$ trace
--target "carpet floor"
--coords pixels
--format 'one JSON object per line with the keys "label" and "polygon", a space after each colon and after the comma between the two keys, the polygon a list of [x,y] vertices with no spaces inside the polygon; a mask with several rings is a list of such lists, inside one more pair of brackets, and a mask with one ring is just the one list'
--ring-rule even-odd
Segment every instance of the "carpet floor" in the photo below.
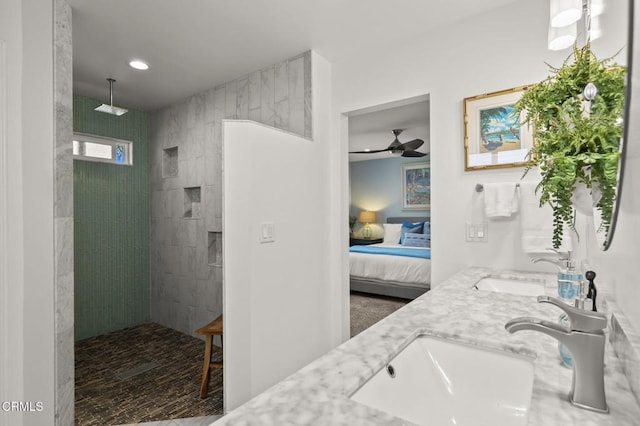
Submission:
{"label": "carpet floor", "polygon": [[351,292],[350,303],[350,325],[351,337],[353,337],[389,315],[408,303],[410,300],[355,292]]}
{"label": "carpet floor", "polygon": [[[199,395],[205,341],[153,323],[141,325],[78,341],[75,346],[75,407],[76,425],[114,425],[222,414],[222,369],[212,369],[208,395],[203,400]],[[221,350],[214,351],[214,359],[221,359]]]}
{"label": "carpet floor", "polygon": [[[223,413],[222,369],[212,369],[207,398],[201,399],[199,394],[205,341],[153,323],[148,323],[79,341],[75,345],[75,422],[77,426],[116,425],[205,416],[219,415]],[[352,292],[351,297],[351,337],[356,335],[408,303],[408,300]],[[214,360],[221,359],[221,350],[214,346]]]}

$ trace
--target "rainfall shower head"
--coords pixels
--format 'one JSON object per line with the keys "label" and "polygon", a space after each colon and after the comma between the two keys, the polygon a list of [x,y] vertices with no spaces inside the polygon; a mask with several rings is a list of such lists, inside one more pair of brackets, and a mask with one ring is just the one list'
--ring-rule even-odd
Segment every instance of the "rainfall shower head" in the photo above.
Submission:
{"label": "rainfall shower head", "polygon": [[103,104],[94,109],[98,111],[118,116],[125,114],[128,110],[123,108],[117,107],[113,105],[113,84],[116,80],[111,78],[107,78],[107,81],[109,81],[110,89],[110,104]]}

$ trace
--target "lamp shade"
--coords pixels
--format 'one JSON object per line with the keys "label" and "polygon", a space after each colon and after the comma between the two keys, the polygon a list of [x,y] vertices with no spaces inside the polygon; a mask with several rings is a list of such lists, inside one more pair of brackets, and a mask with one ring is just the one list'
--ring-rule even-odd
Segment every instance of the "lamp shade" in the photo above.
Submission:
{"label": "lamp shade", "polygon": [[376,222],[376,213],[371,211],[361,211],[359,215],[359,222],[364,223],[372,223]]}
{"label": "lamp shade", "polygon": [[582,15],[582,0],[550,0],[550,23],[552,27],[563,27],[578,21]]}

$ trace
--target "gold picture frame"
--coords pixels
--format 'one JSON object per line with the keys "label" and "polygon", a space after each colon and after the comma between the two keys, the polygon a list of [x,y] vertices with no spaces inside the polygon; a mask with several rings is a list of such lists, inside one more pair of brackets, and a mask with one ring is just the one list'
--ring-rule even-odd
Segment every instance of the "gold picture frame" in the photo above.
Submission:
{"label": "gold picture frame", "polygon": [[521,125],[524,121],[524,112],[518,114],[513,107],[530,85],[526,85],[505,90],[478,95],[464,99],[464,141],[465,171],[512,167],[522,167],[528,164],[527,158],[534,143],[532,128],[527,124]]}

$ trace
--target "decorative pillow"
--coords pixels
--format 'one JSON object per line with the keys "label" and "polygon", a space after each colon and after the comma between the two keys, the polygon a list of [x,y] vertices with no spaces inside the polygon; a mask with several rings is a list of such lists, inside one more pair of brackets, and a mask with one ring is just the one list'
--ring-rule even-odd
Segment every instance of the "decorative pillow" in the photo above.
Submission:
{"label": "decorative pillow", "polygon": [[400,240],[401,234],[402,224],[392,224],[385,223],[383,224],[384,232],[383,243],[389,243],[398,244]]}
{"label": "decorative pillow", "polygon": [[423,234],[431,236],[430,235],[430,222],[426,221],[424,222],[423,223]]}
{"label": "decorative pillow", "polygon": [[430,247],[430,240],[426,234],[422,234],[405,233],[402,245],[406,246],[417,247],[423,247],[427,248]]}
{"label": "decorative pillow", "polygon": [[402,223],[400,242],[400,244],[403,244],[404,236],[407,234],[422,234],[423,232],[423,228],[424,222],[411,223],[406,221]]}

